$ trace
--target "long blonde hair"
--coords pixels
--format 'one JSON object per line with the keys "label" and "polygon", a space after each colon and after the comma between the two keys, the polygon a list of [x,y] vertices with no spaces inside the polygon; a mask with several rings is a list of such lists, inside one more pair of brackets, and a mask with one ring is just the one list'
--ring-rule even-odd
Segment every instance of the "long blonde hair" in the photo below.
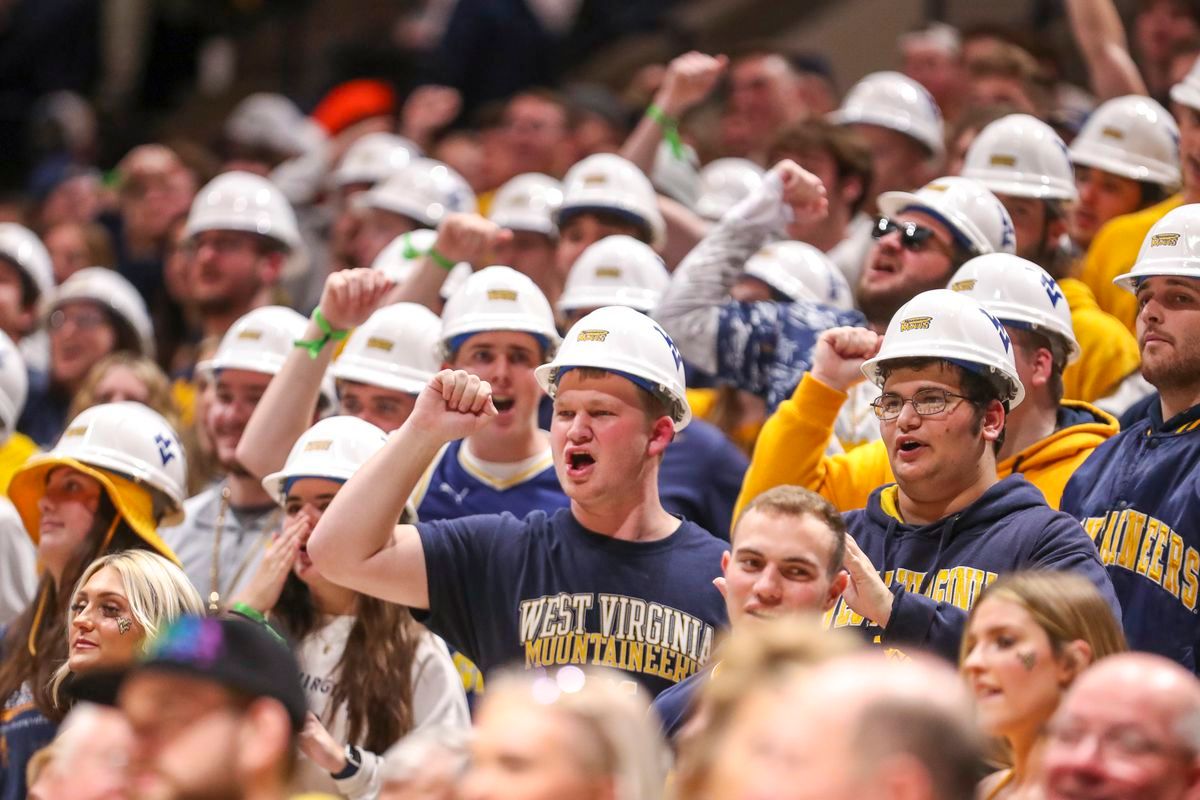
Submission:
{"label": "long blonde hair", "polygon": [[1049,638],[1052,650],[1057,655],[1065,645],[1073,641],[1082,640],[1090,646],[1092,663],[1110,655],[1126,651],[1127,643],[1121,626],[1101,594],[1091,582],[1081,576],[1067,572],[1039,570],[1028,570],[1001,576],[983,592],[968,617],[959,651],[959,667],[969,655],[972,644],[967,632],[978,608],[986,599],[1002,599],[1016,604],[1025,609]]}
{"label": "long blonde hair", "polygon": [[[201,615],[205,613],[202,599],[183,571],[167,559],[148,550],[130,549],[103,556],[90,563],[80,576],[70,596],[69,602],[80,592],[94,574],[107,567],[113,568],[118,574],[132,615],[143,631],[142,647],[155,637],[160,629],[165,627],[182,615]],[[51,694],[57,707],[63,707],[60,688],[71,672],[65,661],[57,670],[51,682]],[[67,637],[69,638],[72,621],[69,612],[65,623]]]}

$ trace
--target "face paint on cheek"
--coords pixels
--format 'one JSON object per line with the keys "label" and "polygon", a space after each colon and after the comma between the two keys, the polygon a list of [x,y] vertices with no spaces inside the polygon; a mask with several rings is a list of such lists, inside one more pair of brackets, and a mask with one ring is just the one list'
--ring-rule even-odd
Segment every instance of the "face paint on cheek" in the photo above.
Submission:
{"label": "face paint on cheek", "polygon": [[117,620],[117,626],[120,635],[126,635],[132,627],[132,621],[126,617],[119,617]]}
{"label": "face paint on cheek", "polygon": [[1036,664],[1037,660],[1036,653],[1030,651],[1018,653],[1018,658],[1027,671],[1032,671]]}

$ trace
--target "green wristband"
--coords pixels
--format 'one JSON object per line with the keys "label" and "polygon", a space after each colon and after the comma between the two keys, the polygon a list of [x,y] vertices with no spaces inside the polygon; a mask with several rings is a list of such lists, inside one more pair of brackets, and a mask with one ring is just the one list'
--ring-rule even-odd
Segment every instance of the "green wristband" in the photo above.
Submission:
{"label": "green wristband", "polygon": [[309,340],[298,339],[293,342],[294,346],[305,349],[313,360],[317,359],[325,345],[332,341],[340,341],[348,335],[348,330],[335,330],[326,319],[318,306],[313,310],[311,318],[323,333],[322,338]]}
{"label": "green wristband", "polygon": [[455,268],[456,262],[452,261],[442,254],[435,248],[430,248],[427,255],[432,261],[444,270],[448,272]]}
{"label": "green wristband", "polygon": [[679,132],[679,125],[677,119],[667,114],[659,105],[653,103],[647,107],[645,115],[663,128],[663,136],[676,160],[684,160],[684,147]]}
{"label": "green wristband", "polygon": [[262,624],[267,624],[267,620],[265,616],[256,609],[243,602],[236,602],[228,609],[232,612],[247,618],[255,622]]}

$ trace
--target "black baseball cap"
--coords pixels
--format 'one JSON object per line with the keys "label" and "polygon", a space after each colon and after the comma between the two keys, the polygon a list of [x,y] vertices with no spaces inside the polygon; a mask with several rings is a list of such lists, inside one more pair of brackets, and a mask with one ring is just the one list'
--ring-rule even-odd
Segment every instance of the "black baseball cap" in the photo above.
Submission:
{"label": "black baseball cap", "polygon": [[250,697],[268,697],[279,701],[286,709],[294,730],[298,732],[303,726],[308,709],[296,660],[285,642],[264,624],[238,618],[219,618],[188,615],[179,618],[153,639],[135,665],[119,672],[94,673],[78,676],[69,691],[77,699],[114,705],[121,685],[132,675],[148,672],[166,672],[209,681]]}

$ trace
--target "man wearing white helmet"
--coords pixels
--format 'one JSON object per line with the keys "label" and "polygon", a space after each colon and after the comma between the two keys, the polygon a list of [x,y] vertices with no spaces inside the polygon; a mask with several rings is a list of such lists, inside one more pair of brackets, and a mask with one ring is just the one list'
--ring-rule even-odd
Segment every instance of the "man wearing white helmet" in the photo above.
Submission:
{"label": "man wearing white helmet", "polygon": [[[944,286],[955,268],[974,255],[1013,249],[1012,226],[1005,209],[991,193],[972,181],[951,177],[937,179],[916,193],[890,192],[879,199],[884,214],[874,229],[875,242],[854,293],[861,316],[809,301],[740,303],[723,300],[753,251],[749,246],[763,237],[762,230],[779,230],[794,210],[810,220],[814,217],[802,200],[815,178],[790,162],[782,162],[769,173],[762,194],[751,198],[728,215],[706,240],[725,257],[723,261],[693,253],[678,269],[656,315],[679,343],[686,359],[701,370],[765,398],[769,412],[792,393],[809,364],[818,334],[831,327],[865,324],[877,331],[883,330],[898,307],[921,291]],[[863,410],[874,395],[871,386],[862,386],[838,422],[837,437],[847,449],[878,438],[878,427]],[[793,194],[801,200],[784,203]]]}
{"label": "man wearing white helmet", "polygon": [[850,126],[867,142],[872,154],[872,180],[867,192],[865,209],[870,215],[876,212],[876,200],[882,193],[892,191],[911,191],[924,184],[935,174],[944,152],[942,115],[936,103],[926,89],[915,81],[897,72],[877,72],[866,76],[850,90],[840,108],[828,116],[836,124]]}
{"label": "man wearing white helmet", "polygon": [[354,262],[352,245],[363,213],[353,202],[354,198],[401,170],[420,154],[419,148],[411,141],[387,132],[374,132],[357,139],[346,151],[331,175],[333,187],[330,201],[334,218],[330,230],[330,255],[335,269],[351,266]]}
{"label": "man wearing white helmet", "polygon": [[[1115,419],[1084,402],[1063,400],[1063,368],[1080,356],[1066,303],[1049,274],[1034,264],[1011,254],[982,255],[965,263],[949,281],[948,288],[975,299],[1004,325],[1011,342],[1016,371],[1026,392],[1024,401],[1007,416],[1004,442],[996,454],[999,479],[1018,472],[1041,491],[1051,507],[1058,509],[1066,483],[1095,448],[1119,431]],[[742,504],[774,485],[795,483],[819,492],[843,511],[864,507],[874,489],[895,480],[885,443],[877,440],[844,454],[820,455],[851,388],[862,380],[861,364],[879,348],[879,335],[865,329],[845,328],[824,332],[818,342],[811,371],[805,375],[792,398],[783,403],[766,425],[739,499]]]}
{"label": "man wearing white helmet", "polygon": [[36,552],[14,507],[7,497],[7,490],[13,474],[37,449],[33,442],[15,431],[15,424],[25,404],[28,386],[26,370],[17,348],[8,336],[0,332],[0,447],[0,490],[4,495],[0,500],[0,626],[6,626],[29,605],[35,595],[38,575]]}
{"label": "man wearing white helmet", "polygon": [[1131,648],[1151,651],[1172,659],[1195,672],[1200,670],[1200,623],[1196,614],[1200,595],[1200,544],[1194,524],[1200,512],[1200,367],[1200,271],[1197,267],[1197,236],[1200,231],[1200,205],[1188,204],[1168,212],[1148,233],[1132,271],[1118,278],[1119,286],[1135,295],[1140,311],[1136,322],[1144,377],[1160,394],[1143,418],[1098,449],[1067,484],[1062,507],[1080,520],[1094,539],[1115,586],[1124,611],[1123,624]]}
{"label": "man wearing white helmet", "polygon": [[17,223],[0,223],[0,330],[17,343],[36,329],[38,300],[53,289],[54,282],[51,256],[39,238],[30,230]]}
{"label": "man wearing white helmet", "polygon": [[1200,202],[1200,59],[1184,79],[1170,89],[1171,106],[1179,131],[1179,159],[1181,190],[1162,201],[1142,210],[1112,219],[1096,233],[1079,272],[1080,279],[1092,290],[1101,309],[1114,316],[1135,334],[1140,309],[1134,296],[1113,283],[1117,277],[1130,271],[1138,258],[1139,250],[1148,232],[1165,214],[1183,204]]}
{"label": "man wearing white helmet", "polygon": [[896,312],[877,353],[862,365],[862,373],[883,390],[873,405],[896,482],[873,490],[865,508],[846,514],[848,532],[846,567],[851,579],[832,617],[834,627],[866,625],[889,648],[923,647],[955,660],[966,615],[983,588],[999,574],[1026,568],[1078,571],[1097,585],[1116,612],[1119,608],[1092,541],[1069,515],[1050,509],[1040,491],[1018,474],[997,480],[997,453],[1003,443],[1008,412],[1026,397],[1012,355],[1012,341],[1001,323],[965,293],[935,290],[918,295]]}
{"label": "man wearing white helmet", "polygon": [[154,358],[153,326],[144,301],[133,285],[114,271],[99,267],[89,267],[77,272],[54,290],[51,301],[47,304],[45,322],[50,342],[50,366],[47,374],[33,376],[30,388],[30,401],[19,423],[21,430],[43,446],[51,446],[65,427],[69,407],[92,367],[103,357],[115,352],[124,352]]}
{"label": "man wearing white helmet", "polygon": [[249,312],[230,327],[212,358],[197,365],[197,370],[212,377],[203,417],[200,422],[214,449],[214,455],[224,475],[220,481],[185,502],[185,519],[180,525],[162,531],[163,538],[177,554],[185,572],[213,612],[227,606],[233,595],[253,574],[264,553],[268,535],[279,522],[275,504],[256,477],[237,460],[237,448],[251,414],[307,326],[303,317],[293,310],[278,306],[265,306]]}
{"label": "man wearing white helmet", "polygon": [[521,519],[505,514],[412,525],[394,524],[425,467],[447,443],[484,430],[497,414],[492,387],[477,376],[445,369],[423,391],[412,416],[334,498],[309,540],[309,553],[318,568],[334,582],[417,609],[428,627],[469,656],[486,672],[514,661],[532,669],[573,663],[607,665],[655,693],[693,674],[708,657],[717,629],[726,622],[726,610],[711,583],[719,574],[723,544],[691,523],[681,521],[664,511],[658,496],[658,466],[667,444],[689,421],[681,359],[669,336],[649,318],[627,307],[594,311],[571,328],[553,361],[538,368],[538,382],[556,398],[552,432],[554,467],[571,506],[554,512],[534,511]]}
{"label": "man wearing white helmet", "polygon": [[436,228],[444,217],[453,213],[473,213],[476,209],[476,197],[464,178],[446,164],[429,158],[416,158],[403,168],[367,191],[356,196],[353,201],[363,214],[351,245],[352,266],[368,267],[383,248],[398,236],[419,228]]}
{"label": "man wearing white helmet", "polygon": [[516,176],[501,186],[492,197],[488,218],[495,224],[512,232],[512,238],[497,243],[493,252],[488,259],[489,263],[507,265],[530,277],[553,305],[561,292],[564,276],[556,268],[557,227],[554,222],[554,214],[562,204],[562,190],[560,182],[546,175],[535,173],[525,173]]}
{"label": "man wearing white helmet", "polygon": [[1109,316],[1099,310],[1086,286],[1070,277],[1070,258],[1063,246],[1071,207],[1079,197],[1066,145],[1050,126],[1027,114],[1010,114],[984,127],[966,153],[963,175],[978,181],[999,196],[1015,222],[1018,254],[1044,268],[1057,282],[1072,312],[1072,321],[1083,357],[1064,374],[1065,397],[1092,403],[1113,393],[1137,368],[1136,342]]}
{"label": "man wearing white helmet", "polygon": [[[659,492],[664,508],[722,538],[728,538],[733,507],[748,462],[746,456],[714,425],[694,418],[687,430],[679,432],[664,455],[660,471]],[[625,306],[648,315],[657,304],[670,279],[662,260],[650,247],[628,236],[609,236],[587,248],[572,268],[558,310],[569,326],[596,309],[607,306]],[[545,409],[544,427],[550,427],[551,409]]]}
{"label": "man wearing white helmet", "polygon": [[267,179],[245,172],[230,172],[219,175],[202,188],[193,202],[184,231],[190,258],[186,269],[189,298],[199,315],[202,337],[222,336],[234,322],[250,311],[271,302],[271,292],[281,279],[287,260],[298,255],[303,246],[293,209],[281,192]]}

